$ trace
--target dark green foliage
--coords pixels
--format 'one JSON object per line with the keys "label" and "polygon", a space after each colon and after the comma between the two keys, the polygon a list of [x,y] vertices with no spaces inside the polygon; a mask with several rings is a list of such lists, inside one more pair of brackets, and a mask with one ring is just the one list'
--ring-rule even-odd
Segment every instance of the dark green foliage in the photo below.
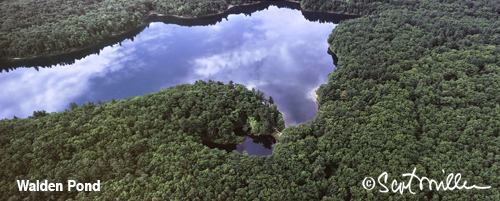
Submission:
{"label": "dark green foliage", "polygon": [[41,117],[43,117],[49,114],[44,110],[40,111],[34,111],[32,117],[36,118]]}
{"label": "dark green foliage", "polygon": [[278,119],[277,126],[278,131],[283,131],[285,127],[285,122],[281,114],[280,114]]}
{"label": "dark green foliage", "polygon": [[[113,102],[106,102],[95,105],[91,102],[78,107],[73,102],[71,111],[47,114],[43,111],[34,112],[33,117],[25,119],[1,120],[0,124],[2,161],[0,165],[2,170],[0,192],[4,199],[14,195],[40,200],[50,199],[53,194],[56,199],[61,196],[83,200],[96,196],[109,200],[117,198],[123,199],[163,197],[180,198],[198,188],[200,192],[190,195],[196,197],[218,197],[207,192],[229,193],[230,189],[241,188],[245,180],[235,177],[239,184],[224,185],[217,182],[217,177],[229,167],[235,168],[240,172],[244,169],[262,167],[257,158],[231,154],[229,157],[224,151],[212,150],[202,145],[202,139],[208,139],[218,143],[225,143],[237,141],[237,136],[232,133],[233,129],[246,123],[248,117],[256,110],[276,114],[274,119],[268,119],[275,115],[261,116],[260,120],[268,122],[270,128],[262,126],[264,130],[274,130],[279,113],[276,108],[261,103],[268,102],[260,91],[254,92],[247,90],[244,86],[211,81],[198,81],[193,85],[183,84],[154,93]],[[74,179],[80,182],[95,182],[101,180],[101,192],[87,194],[74,192],[42,192],[36,193],[18,192],[15,179],[41,178],[54,182],[66,183],[67,179]]]}
{"label": "dark green foliage", "polygon": [[[18,198],[46,199],[71,198],[78,200],[178,200],[352,200],[500,200],[500,95],[500,60],[499,1],[463,1],[389,0],[385,1],[353,0],[313,1],[302,0],[302,6],[306,9],[369,15],[340,23],[328,38],[331,49],[339,58],[337,68],[317,91],[320,108],[314,120],[284,129],[284,120],[270,100],[266,102],[261,91],[246,90],[243,86],[216,82],[198,82],[193,85],[183,85],[148,95],[100,104],[86,104],[66,112],[48,114],[36,112],[29,119],[0,120],[1,170],[0,193],[4,201],[14,195]],[[271,131],[274,125],[282,134],[272,156],[257,158],[210,149],[200,144],[203,137],[219,142],[232,142],[239,139],[229,131],[248,122],[257,133]],[[371,191],[364,190],[361,183],[368,176],[376,178],[383,172],[389,172],[387,187],[394,180],[407,182],[408,177],[401,177],[402,173],[411,173],[416,167],[416,175],[442,181],[450,173],[460,173],[467,185],[492,186],[486,190],[418,190],[418,183],[413,183],[414,196],[407,190],[403,193],[380,193],[378,187]],[[71,178],[84,182],[94,182],[99,178],[102,183],[101,191],[88,193],[33,193],[17,192],[14,179],[47,179],[59,182]],[[216,1],[210,4],[220,9],[224,4]],[[156,5],[145,3],[145,7],[152,9]],[[175,6],[183,6],[180,0]],[[190,12],[184,8],[178,12]]]}
{"label": "dark green foliage", "polygon": [[[337,70],[329,75],[328,83],[322,85],[318,91],[321,107],[313,125],[315,134],[325,149],[326,166],[333,169],[331,177],[342,188],[353,189],[352,196],[365,201],[373,197],[382,200],[396,199],[427,200],[455,200],[459,198],[466,200],[499,200],[499,163],[493,159],[500,157],[500,104],[496,88],[500,87],[500,50],[496,39],[500,33],[499,14],[494,10],[498,2],[490,1],[475,1],[471,8],[466,1],[451,3],[438,3],[415,1],[410,5],[405,5],[405,10],[395,9],[377,10],[373,16],[344,21],[333,30],[328,40],[332,50],[339,58]],[[378,192],[379,188],[369,191],[364,190],[361,183],[366,176],[377,178],[382,172],[389,172],[388,187],[392,180],[409,181],[400,174],[409,173],[416,167],[419,176],[443,180],[450,173],[461,173],[463,181],[480,186],[492,186],[490,190],[432,191],[419,191],[417,182],[413,185],[418,194],[412,195],[406,190],[404,195]]]}
{"label": "dark green foliage", "polygon": [[2,23],[0,30],[0,57],[24,57],[34,55],[53,53],[83,47],[94,43],[109,35],[129,29],[138,25],[141,21],[147,15],[148,11],[143,1],[117,1],[113,0],[97,1],[85,1],[73,0],[69,1],[51,0],[44,1],[26,0],[8,0],[0,3],[0,20]]}
{"label": "dark green foliage", "polygon": [[107,0],[89,0],[85,1],[77,0],[48,0],[44,1],[30,0],[7,0],[0,2],[0,58],[26,57],[30,56],[63,52],[92,45],[106,37],[128,30],[138,25],[151,13],[165,14],[188,17],[201,16],[217,13],[227,9],[229,4],[238,4],[252,2],[248,0],[189,0],[185,1],[173,0],[139,0],[135,1]]}

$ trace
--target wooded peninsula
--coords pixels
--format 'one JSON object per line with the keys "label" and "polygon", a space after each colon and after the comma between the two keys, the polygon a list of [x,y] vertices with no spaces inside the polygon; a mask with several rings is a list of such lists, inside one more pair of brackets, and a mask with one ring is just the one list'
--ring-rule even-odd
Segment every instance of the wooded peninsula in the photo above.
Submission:
{"label": "wooded peninsula", "polygon": [[[1,200],[351,200],[500,200],[500,60],[500,0],[439,0],[301,0],[301,8],[308,10],[366,15],[358,18],[342,21],[325,40],[338,58],[337,68],[329,76],[328,81],[317,90],[319,110],[314,120],[285,128],[282,116],[271,98],[266,99],[263,92],[248,89],[242,85],[212,81],[180,85],[142,96],[82,105],[70,104],[70,110],[62,112],[35,111],[31,117],[0,120],[0,190]],[[5,0],[0,3],[1,22],[0,35],[0,57],[9,58],[55,53],[89,45],[108,36],[137,26],[150,12],[183,16],[201,16],[222,11],[229,6],[253,1],[195,0],[105,0],[67,1]],[[259,157],[207,148],[201,142],[204,137],[219,143],[239,141],[244,137],[234,135],[233,128],[253,123],[252,132],[266,134],[277,131],[283,131],[272,155]],[[417,175],[445,182],[449,173],[461,174],[460,186],[467,180],[467,186],[491,186],[487,189],[437,190],[435,186],[419,189],[417,180],[412,182],[412,192],[400,193],[391,189],[392,180],[409,182],[402,174],[411,173],[415,168]],[[20,192],[15,180],[48,180],[53,183],[65,183],[70,179],[84,184],[100,181],[100,191]],[[384,188],[378,185],[372,190],[366,190],[364,182],[365,177],[377,178],[385,172],[389,173],[385,184],[390,190],[386,193],[380,192]]]}

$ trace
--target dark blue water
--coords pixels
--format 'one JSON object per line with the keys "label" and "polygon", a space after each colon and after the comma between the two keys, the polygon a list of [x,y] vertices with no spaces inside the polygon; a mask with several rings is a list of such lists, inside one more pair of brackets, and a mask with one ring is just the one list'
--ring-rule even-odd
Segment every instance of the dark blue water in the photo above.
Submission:
{"label": "dark blue water", "polygon": [[[182,26],[174,24],[166,24],[162,22],[150,23],[149,27],[138,31],[133,39],[122,40],[121,45],[103,46],[99,54],[92,54],[80,59],[74,59],[71,65],[54,65],[50,68],[20,68],[0,73],[0,118],[27,117],[37,110],[44,110],[48,112],[55,112],[67,110],[71,101],[80,105],[87,102],[108,101],[112,98],[118,99],[150,93],[182,83],[193,83],[197,80],[214,80],[226,82],[232,81],[245,85],[249,89],[254,88],[266,92],[266,97],[272,96],[279,109],[284,115],[286,125],[294,125],[311,120],[316,116],[317,108],[313,95],[314,90],[321,84],[327,82],[327,76],[334,68],[332,57],[327,54],[327,36],[336,25],[332,23],[311,22],[305,18],[301,11],[285,8],[280,8],[271,5],[266,9],[252,13],[251,16],[243,14],[229,15],[220,22],[206,26]],[[47,58],[51,63],[53,58]]]}
{"label": "dark blue water", "polygon": [[237,152],[241,153],[242,154],[245,152],[250,155],[263,156],[272,154],[273,150],[273,145],[277,142],[275,138],[273,136],[267,135],[261,135],[259,136],[252,136],[248,137],[246,141],[242,144],[241,145],[237,145],[236,148]]}
{"label": "dark blue water", "polygon": [[274,148],[274,144],[278,141],[271,135],[253,135],[250,133],[244,131],[240,128],[234,130],[235,134],[242,136],[246,136],[246,140],[240,144],[217,144],[210,141],[204,140],[203,144],[211,148],[215,148],[227,151],[229,154],[235,150],[240,154],[244,154],[245,152],[249,155],[264,156],[272,154]]}

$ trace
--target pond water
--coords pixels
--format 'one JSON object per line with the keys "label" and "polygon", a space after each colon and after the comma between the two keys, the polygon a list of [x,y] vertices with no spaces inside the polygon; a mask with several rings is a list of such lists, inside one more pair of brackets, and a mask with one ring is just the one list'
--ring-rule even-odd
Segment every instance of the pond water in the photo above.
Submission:
{"label": "pond water", "polygon": [[268,155],[272,154],[274,147],[273,145],[277,142],[276,137],[269,135],[252,135],[248,132],[243,131],[241,127],[234,130],[235,135],[246,136],[246,140],[240,144],[217,144],[210,141],[203,140],[203,144],[211,148],[217,148],[221,150],[224,150],[230,153],[235,150],[242,155],[245,151],[250,155],[254,155],[259,157]]}
{"label": "pond water", "polygon": [[279,109],[283,114],[287,126],[313,120],[318,109],[312,92],[321,84],[327,82],[327,76],[334,68],[332,57],[327,52],[327,37],[338,21],[353,17],[340,15],[307,13],[299,10],[298,4],[286,2],[275,2],[235,8],[223,14],[199,19],[184,19],[169,17],[150,17],[149,26],[139,27],[127,33],[103,41],[96,45],[76,52],[17,61],[0,61],[0,69],[5,70],[0,73],[0,119],[17,117],[24,118],[39,110],[50,112],[64,111],[72,101],[80,105],[87,102],[108,101],[112,98],[118,99],[150,93],[182,83],[193,83],[197,80],[217,80],[226,83],[230,81],[263,91],[267,97],[272,96]]}
{"label": "pond water", "polygon": [[267,135],[261,135],[259,136],[248,136],[244,143],[240,144],[218,144],[211,142],[207,141],[203,141],[203,144],[211,148],[217,148],[221,150],[225,150],[229,153],[235,150],[242,155],[245,151],[250,155],[254,155],[259,157],[268,155],[272,154],[274,148],[273,146],[277,141],[273,136]]}

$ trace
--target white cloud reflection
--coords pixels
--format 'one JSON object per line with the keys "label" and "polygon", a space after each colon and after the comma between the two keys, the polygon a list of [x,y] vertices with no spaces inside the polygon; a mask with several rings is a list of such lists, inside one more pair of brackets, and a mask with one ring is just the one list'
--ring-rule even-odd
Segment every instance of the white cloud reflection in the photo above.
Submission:
{"label": "white cloud reflection", "polygon": [[262,48],[257,48],[259,49],[243,50],[235,52],[228,52],[220,54],[214,55],[208,57],[195,59],[193,63],[195,67],[194,71],[196,75],[205,78],[215,75],[219,73],[224,73],[231,69],[236,69],[241,66],[245,66],[254,64],[254,63],[262,60],[263,58],[268,56],[268,51]]}
{"label": "white cloud reflection", "polygon": [[[264,37],[256,37],[253,32],[243,32],[244,43],[236,48],[197,58],[192,62],[196,78],[207,78],[222,73],[228,74],[225,70],[230,69],[241,69],[237,73],[248,71],[255,71],[255,68],[240,68],[247,66],[259,66],[255,64],[267,58],[275,61],[279,61],[280,66],[272,66],[273,68],[280,67],[284,68],[282,73],[293,71],[297,68],[296,57],[291,51],[299,51],[302,49],[310,51],[315,50],[318,51],[304,52],[300,54],[313,54],[319,52],[325,52],[327,47],[326,38],[325,34],[317,34],[311,35],[311,30],[323,30],[323,32],[329,33],[333,27],[329,24],[323,24],[306,21],[302,15],[297,15],[296,11],[288,9],[280,9],[274,6],[270,6],[268,12],[257,12],[252,14],[252,20],[256,20],[261,23],[253,23],[253,29],[264,33]],[[229,16],[233,21],[245,19],[239,15],[235,17]],[[206,34],[212,37],[216,37],[216,34],[208,33]],[[266,72],[266,68],[261,68],[262,73]],[[210,37],[207,37],[206,41],[211,41]]]}
{"label": "white cloud reflection", "polygon": [[[288,125],[300,123],[304,118],[299,116],[306,114],[312,116],[304,119],[313,119],[315,113],[316,105],[313,95],[314,90],[322,83],[326,82],[328,73],[333,70],[332,59],[326,54],[327,46],[327,36],[334,27],[331,23],[323,24],[306,20],[301,14],[297,15],[297,11],[286,9],[280,9],[272,5],[267,11],[252,13],[253,22],[245,27],[240,28],[244,30],[241,38],[244,40],[233,47],[194,58],[191,63],[193,70],[189,82],[201,79],[209,79],[227,82],[231,80],[237,83],[244,84],[249,90],[253,87],[266,92],[266,96],[272,95],[285,117],[286,124]],[[240,15],[230,20],[234,24],[246,19]],[[205,42],[212,41],[211,37],[216,37],[217,33],[209,33]],[[231,26],[222,26],[221,30],[235,28]]]}
{"label": "white cloud reflection", "polygon": [[312,91],[327,80],[327,76],[333,69],[332,59],[326,54],[327,46],[326,38],[334,26],[330,23],[322,24],[306,20],[298,10],[282,9],[272,6],[267,10],[253,13],[251,18],[241,15],[231,15],[225,20],[212,26],[183,27],[178,25],[154,23],[134,38],[134,42],[127,40],[123,41],[121,46],[107,47],[98,55],[91,55],[69,66],[60,66],[36,71],[32,68],[20,68],[8,73],[0,73],[0,107],[0,118],[25,117],[31,115],[34,110],[61,111],[69,107],[70,102],[134,96],[154,91],[162,87],[166,88],[181,83],[192,83],[200,79],[206,80],[211,79],[227,83],[230,79],[236,83],[243,84],[249,89],[255,88],[265,92],[267,96],[271,95],[284,115],[287,125],[300,123],[314,118],[317,107],[312,96]]}
{"label": "white cloud reflection", "polygon": [[[153,55],[157,55],[161,54],[169,48],[165,43],[165,38],[171,37],[174,31],[180,27],[179,25],[175,25],[169,24],[167,25],[161,22],[154,22],[149,24],[149,28],[145,29],[143,32],[135,37],[134,41],[136,45],[147,44],[149,48],[140,48],[146,50],[148,54]],[[163,40],[162,42],[151,42],[154,41],[158,41]]]}
{"label": "white cloud reflection", "polygon": [[33,68],[20,68],[8,73],[0,73],[0,86],[2,87],[0,99],[0,104],[9,106],[0,108],[0,118],[13,118],[14,115],[18,117],[24,118],[33,114],[33,111],[42,110],[49,112],[61,111],[68,107],[70,102],[76,97],[89,92],[89,87],[93,78],[104,77],[108,74],[122,69],[125,62],[133,59],[130,53],[134,51],[133,47],[126,48],[114,45],[114,47],[107,47],[103,49],[99,55],[91,55],[81,60],[77,61],[72,66],[56,66],[52,68],[40,68],[38,72]]}

